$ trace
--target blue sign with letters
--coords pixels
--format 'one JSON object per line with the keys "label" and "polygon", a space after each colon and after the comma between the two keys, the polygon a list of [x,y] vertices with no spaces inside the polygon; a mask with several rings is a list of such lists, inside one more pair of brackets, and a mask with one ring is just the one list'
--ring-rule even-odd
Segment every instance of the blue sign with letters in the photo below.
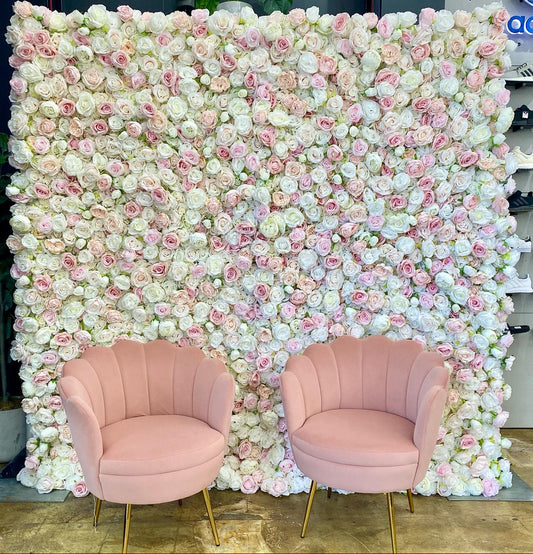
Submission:
{"label": "blue sign with letters", "polygon": [[[522,14],[516,14],[511,16],[507,24],[507,32],[512,35],[533,35],[533,14],[527,13],[526,15]],[[533,7],[533,0],[523,0],[524,4]]]}

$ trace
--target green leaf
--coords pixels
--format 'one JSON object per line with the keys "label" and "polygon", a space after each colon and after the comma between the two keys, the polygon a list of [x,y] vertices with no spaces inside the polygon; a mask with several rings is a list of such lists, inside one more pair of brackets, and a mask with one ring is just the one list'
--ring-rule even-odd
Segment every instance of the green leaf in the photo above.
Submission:
{"label": "green leaf", "polygon": [[268,15],[278,9],[277,1],[273,0],[266,0],[264,3],[264,10],[266,15]]}

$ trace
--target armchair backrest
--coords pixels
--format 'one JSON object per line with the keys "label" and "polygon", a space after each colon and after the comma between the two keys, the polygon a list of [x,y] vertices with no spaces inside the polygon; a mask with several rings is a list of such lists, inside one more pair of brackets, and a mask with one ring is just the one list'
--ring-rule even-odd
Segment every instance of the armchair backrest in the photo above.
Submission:
{"label": "armchair backrest", "polygon": [[[101,427],[129,418],[146,415],[174,414],[200,418],[207,421],[209,406],[209,391],[213,383],[221,373],[227,373],[224,364],[218,360],[206,357],[202,350],[196,347],[180,347],[166,340],[156,340],[146,343],[130,340],[122,340],[110,347],[98,346],[89,347],[79,358],[67,362],[63,369],[63,377],[75,377],[83,386],[83,390],[76,386],[75,393],[85,396],[84,400],[91,406]],[[209,378],[195,379],[199,370],[209,373]],[[69,389],[69,379],[62,379],[62,388]]]}
{"label": "armchair backrest", "polygon": [[381,335],[373,335],[360,339],[350,336],[339,337],[328,344],[312,344],[300,355],[289,358],[284,371],[294,373],[299,381],[305,401],[306,418],[322,411],[345,408],[377,410],[395,414],[415,422],[421,402],[428,390],[434,385],[447,386],[448,372],[443,366],[443,358],[439,353],[426,351],[414,340],[393,340]]}

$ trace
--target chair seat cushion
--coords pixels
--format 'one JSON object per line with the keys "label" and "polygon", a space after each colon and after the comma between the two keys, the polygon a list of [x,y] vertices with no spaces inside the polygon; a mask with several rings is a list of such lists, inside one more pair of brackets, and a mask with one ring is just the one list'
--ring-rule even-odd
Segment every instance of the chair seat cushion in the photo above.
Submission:
{"label": "chair seat cushion", "polygon": [[225,443],[223,435],[201,420],[181,415],[151,415],[125,419],[102,428],[103,452],[100,464],[100,473],[111,475],[154,475],[172,472],[200,465],[224,453]]}
{"label": "chair seat cushion", "polygon": [[292,438],[293,448],[320,459],[346,465],[387,467],[414,464],[418,462],[418,450],[413,441],[414,423],[400,416],[379,411],[360,409],[338,409],[319,413],[308,418],[302,427],[293,433]]}

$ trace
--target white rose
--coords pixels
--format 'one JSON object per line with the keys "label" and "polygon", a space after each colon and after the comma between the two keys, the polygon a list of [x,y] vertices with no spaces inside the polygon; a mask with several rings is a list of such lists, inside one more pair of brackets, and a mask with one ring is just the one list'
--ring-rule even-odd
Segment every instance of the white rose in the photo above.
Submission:
{"label": "white rose", "polygon": [[410,254],[415,250],[416,244],[414,240],[410,237],[402,236],[398,238],[395,244],[396,249],[404,254]]}
{"label": "white rose", "polygon": [[29,218],[21,214],[17,214],[10,219],[10,223],[14,231],[19,234],[23,234],[29,232],[32,226]]}
{"label": "white rose", "polygon": [[291,333],[289,325],[283,323],[279,323],[272,327],[272,333],[273,337],[279,340],[284,341],[290,339]]}
{"label": "white rose", "polygon": [[435,275],[435,283],[438,287],[442,289],[447,290],[451,289],[454,285],[454,280],[453,276],[446,272],[442,271]]}
{"label": "white rose", "polygon": [[208,274],[212,276],[219,275],[222,273],[225,264],[225,260],[221,255],[217,254],[211,254],[206,261],[206,269]]}
{"label": "white rose", "polygon": [[163,300],[165,296],[165,292],[163,288],[157,283],[149,283],[142,288],[142,295],[144,299],[148,302],[158,302]]}
{"label": "white rose", "polygon": [[454,249],[457,256],[467,256],[471,253],[472,249],[471,242],[467,239],[460,239],[455,242]]}
{"label": "white rose", "polygon": [[317,264],[318,260],[318,256],[314,250],[304,249],[299,253],[298,258],[298,262],[300,267],[305,271],[309,270]]}
{"label": "white rose", "polygon": [[364,163],[370,172],[374,174],[378,173],[380,171],[382,164],[382,159],[377,152],[369,152],[365,157]]}
{"label": "white rose", "polygon": [[291,250],[291,245],[290,240],[286,237],[278,237],[274,242],[274,247],[276,251],[280,254],[286,254],[290,252]]}
{"label": "white rose", "polygon": [[317,6],[313,6],[306,9],[306,17],[309,23],[314,24],[312,23],[317,23],[320,17],[320,14],[319,9]]}
{"label": "white rose", "polygon": [[471,130],[468,134],[467,138],[470,142],[474,146],[482,144],[490,140],[492,133],[490,129],[487,125],[478,125]]}
{"label": "white rose", "polygon": [[413,92],[419,87],[423,80],[423,76],[421,72],[416,70],[408,70],[401,76],[400,80],[400,84],[406,92]]}
{"label": "white rose", "polygon": [[100,28],[107,24],[108,19],[107,12],[105,6],[97,4],[89,7],[86,13],[85,20],[89,27],[96,28]]}
{"label": "white rose", "polygon": [[306,51],[302,52],[298,61],[298,68],[301,72],[306,73],[313,74],[318,71],[318,62],[316,56],[311,52]]}
{"label": "white rose", "polygon": [[483,206],[480,205],[475,208],[469,212],[469,217],[471,221],[477,225],[482,226],[487,224],[491,222],[493,217],[493,213]]}
{"label": "white rose", "polygon": [[378,103],[371,100],[362,100],[361,107],[362,105],[363,115],[366,124],[376,121],[380,118],[381,114],[380,108]]}
{"label": "white rose", "polygon": [[435,30],[440,33],[445,33],[454,27],[454,16],[450,11],[446,10],[440,10],[435,14],[435,18],[433,24]]}
{"label": "white rose", "polygon": [[374,316],[370,326],[373,331],[377,334],[384,334],[390,327],[390,320],[388,315],[382,314],[378,314]]}
{"label": "white rose", "polygon": [[165,14],[161,12],[157,12],[151,14],[149,22],[149,28],[152,33],[158,34],[165,30],[167,24],[167,20]]}
{"label": "white rose", "polygon": [[324,294],[322,304],[326,312],[330,312],[334,310],[339,306],[340,302],[338,291],[332,290],[328,291]]}
{"label": "white rose", "polygon": [[267,238],[273,238],[278,235],[285,231],[285,222],[282,216],[277,213],[271,213],[260,223],[259,228],[260,232]]}
{"label": "white rose", "polygon": [[187,120],[183,122],[181,127],[181,131],[185,138],[190,139],[194,138],[198,133],[198,127],[196,123],[191,120]]}
{"label": "white rose", "polygon": [[439,85],[439,91],[444,97],[450,98],[454,96],[458,92],[459,88],[459,81],[454,77],[450,77],[448,78],[441,78]]}
{"label": "white rose", "polygon": [[167,107],[167,113],[170,118],[175,121],[178,120],[183,119],[187,113],[187,104],[181,97],[177,96],[172,96],[168,101],[166,105]]}
{"label": "white rose", "polygon": [[18,69],[20,75],[23,79],[29,83],[35,83],[43,80],[44,78],[42,71],[34,64],[30,62],[24,62]]}
{"label": "white rose", "polygon": [[480,328],[485,329],[496,330],[499,326],[499,322],[497,317],[495,314],[485,311],[481,311],[480,313],[475,315],[472,319],[472,323],[477,326],[482,327]]}
{"label": "white rose", "polygon": [[164,337],[170,337],[176,334],[177,330],[174,321],[166,320],[159,322],[159,328],[158,326],[159,336]]}
{"label": "white rose", "polygon": [[207,200],[207,195],[203,189],[196,188],[189,191],[186,195],[186,199],[187,205],[190,209],[197,210],[202,208],[205,204]]}
{"label": "white rose", "polygon": [[380,66],[381,62],[381,58],[378,51],[374,50],[367,50],[361,59],[361,63],[363,70],[371,72],[376,70]]}
{"label": "white rose", "polygon": [[268,119],[271,124],[276,127],[284,127],[290,125],[292,117],[284,111],[276,109],[268,114]]}

